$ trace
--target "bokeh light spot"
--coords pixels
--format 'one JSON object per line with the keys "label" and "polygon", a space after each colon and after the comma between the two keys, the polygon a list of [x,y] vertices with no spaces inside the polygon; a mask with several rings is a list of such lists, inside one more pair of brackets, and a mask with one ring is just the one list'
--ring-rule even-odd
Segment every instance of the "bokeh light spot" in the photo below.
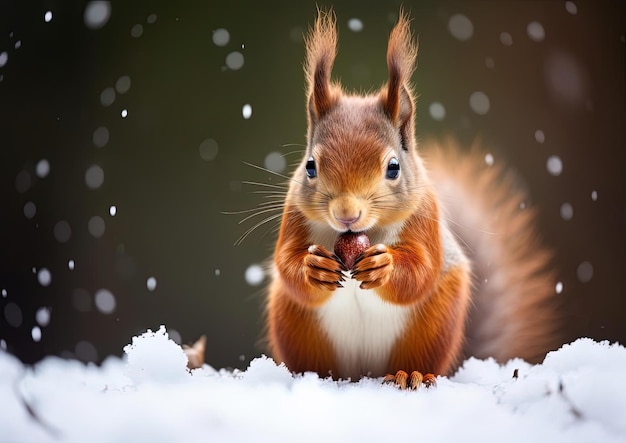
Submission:
{"label": "bokeh light spot", "polygon": [[448,22],[448,29],[452,36],[461,41],[465,41],[470,39],[472,37],[474,28],[472,23],[470,19],[464,15],[460,14],[456,14],[451,16]]}
{"label": "bokeh light spot", "polygon": [[149,277],[146,282],[146,284],[148,291],[152,291],[151,292],[155,290],[157,286],[157,282],[156,278],[153,277]]}
{"label": "bokeh light spot", "polygon": [[94,216],[89,219],[88,224],[88,230],[91,235],[95,238],[100,238],[104,235],[105,229],[105,222],[103,218],[99,216]]}
{"label": "bokeh light spot", "polygon": [[262,283],[264,279],[265,275],[263,268],[257,264],[252,264],[245,270],[245,279],[247,283],[251,286],[256,286]]}
{"label": "bokeh light spot", "polygon": [[100,94],[100,102],[102,106],[107,107],[111,106],[114,102],[116,97],[116,94],[114,88],[110,87],[106,87]]}
{"label": "bokeh light spot", "polygon": [[100,148],[106,146],[108,143],[110,135],[108,128],[104,127],[98,127],[94,132],[92,138],[93,143],[96,147]]}
{"label": "bokeh light spot", "polygon": [[64,220],[59,220],[55,225],[53,231],[55,239],[60,243],[66,243],[71,237],[71,228],[68,222]]}
{"label": "bokeh light spot", "polygon": [[560,210],[560,214],[562,219],[566,221],[568,221],[572,219],[574,214],[573,207],[570,203],[566,202],[561,205]]}
{"label": "bokeh light spot", "polygon": [[22,324],[23,318],[22,310],[15,302],[10,302],[5,305],[4,310],[4,316],[6,323],[15,328],[19,328]]}
{"label": "bokeh light spot", "polygon": [[111,5],[110,1],[94,0],[87,3],[84,13],[84,22],[87,28],[96,30],[105,26],[109,21],[111,14]]}
{"label": "bokeh light spot", "polygon": [[31,219],[35,217],[37,210],[36,206],[31,200],[24,205],[24,215],[27,219]]}
{"label": "bokeh light spot", "polygon": [[131,85],[131,80],[129,76],[127,75],[123,75],[118,78],[115,84],[115,89],[119,94],[123,94],[127,93],[130,89]]}
{"label": "bokeh light spot", "polygon": [[87,187],[94,190],[99,188],[102,186],[104,179],[104,171],[100,166],[96,165],[91,165],[87,170],[85,176],[85,180]]}
{"label": "bokeh light spot", "polygon": [[214,30],[212,36],[212,40],[215,45],[221,47],[225,46],[229,43],[230,39],[230,35],[228,30],[221,28]]}
{"label": "bokeh light spot", "polygon": [[553,155],[547,158],[546,167],[549,173],[554,176],[558,176],[562,173],[563,169],[563,165],[562,161],[560,157],[555,155]]}
{"label": "bokeh light spot", "polygon": [[352,18],[348,20],[348,27],[351,31],[355,32],[359,32],[363,30],[364,26],[362,20],[361,20],[357,18]]}
{"label": "bokeh light spot", "polygon": [[217,157],[219,147],[217,142],[213,138],[208,138],[200,143],[199,148],[199,153],[202,159],[206,161],[212,160]]}
{"label": "bokeh light spot", "polygon": [[578,280],[582,283],[586,283],[590,281],[593,277],[594,271],[593,266],[589,261],[584,261],[578,265],[576,273]]}
{"label": "bokeh light spot", "polygon": [[536,21],[533,21],[527,24],[527,34],[532,41],[537,42],[542,42],[545,38],[545,31],[542,24]]}
{"label": "bokeh light spot", "polygon": [[47,307],[40,307],[36,312],[36,313],[35,317],[37,322],[41,327],[45,327],[49,324],[51,317],[51,309]]}
{"label": "bokeh light spot", "polygon": [[501,32],[499,38],[501,43],[506,46],[511,46],[513,43],[513,39],[511,34],[507,32]]}
{"label": "bokeh light spot", "polygon": [[95,294],[94,298],[96,307],[101,313],[106,314],[110,314],[114,312],[116,307],[116,301],[115,297],[109,290],[105,289],[99,289]]}
{"label": "bokeh light spot", "polygon": [[275,172],[280,173],[284,171],[286,167],[286,161],[284,156],[279,152],[271,152],[264,158],[264,166],[271,171]]}
{"label": "bokeh light spot", "polygon": [[51,273],[46,267],[40,269],[37,273],[37,279],[40,285],[44,287],[48,287],[51,283],[52,277]]}
{"label": "bokeh light spot", "polygon": [[469,101],[471,109],[478,115],[483,115],[487,114],[490,108],[490,101],[488,97],[484,92],[480,91],[475,91],[477,92],[472,93]]}
{"label": "bokeh light spot", "polygon": [[232,70],[238,70],[242,68],[244,64],[244,57],[242,53],[238,51],[233,51],[226,56],[226,66]]}
{"label": "bokeh light spot", "polygon": [[250,104],[244,104],[242,108],[242,115],[244,119],[250,119],[252,115],[252,108]]}

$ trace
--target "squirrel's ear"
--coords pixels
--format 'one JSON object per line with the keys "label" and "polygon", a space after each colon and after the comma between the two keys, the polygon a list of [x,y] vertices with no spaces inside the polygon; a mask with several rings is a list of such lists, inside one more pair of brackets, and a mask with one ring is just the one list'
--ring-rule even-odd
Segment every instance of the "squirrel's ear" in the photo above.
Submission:
{"label": "squirrel's ear", "polygon": [[338,98],[337,88],[330,84],[330,75],[336,54],[337,40],[336,21],[334,12],[330,10],[326,12],[318,9],[318,16],[313,27],[306,38],[306,54],[305,71],[308,89],[308,105],[311,122],[315,122],[322,118],[332,107]]}
{"label": "squirrel's ear", "polygon": [[413,37],[410,27],[410,21],[403,11],[400,11],[399,20],[390,35],[387,53],[387,62],[389,77],[387,85],[383,88],[382,95],[383,106],[386,113],[392,121],[400,128],[409,121],[413,119],[414,107],[414,102],[411,85],[411,77],[415,68],[417,53],[417,44]]}

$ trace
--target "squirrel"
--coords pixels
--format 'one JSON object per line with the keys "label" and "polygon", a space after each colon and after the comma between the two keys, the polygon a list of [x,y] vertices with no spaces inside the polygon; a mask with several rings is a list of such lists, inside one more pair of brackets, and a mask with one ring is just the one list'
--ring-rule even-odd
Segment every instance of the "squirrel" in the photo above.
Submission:
{"label": "squirrel", "polygon": [[[549,269],[551,253],[540,244],[534,223],[537,212],[524,206],[527,195],[516,186],[513,174],[496,165],[488,166],[478,147],[464,154],[451,139],[418,146],[415,133],[415,101],[411,78],[416,64],[417,48],[408,17],[402,10],[389,38],[387,53],[388,81],[377,93],[366,95],[348,93],[330,79],[338,42],[334,11],[320,11],[305,40],[308,125],[306,152],[290,179],[274,254],[266,308],[268,342],[273,358],[295,372],[315,371],[321,376],[355,380],[364,376],[381,377],[403,387],[434,383],[434,375],[450,375],[465,356],[493,357],[502,362],[516,356],[534,362],[555,344],[557,324],[554,306],[554,273]],[[349,271],[332,249],[339,236],[346,232],[367,233],[372,245],[359,256]]]}
{"label": "squirrel", "polygon": [[[554,297],[554,273],[550,270],[551,253],[540,244],[535,226],[536,210],[525,206],[527,195],[518,187],[513,173],[498,164],[487,165],[478,146],[464,153],[452,139],[417,144],[415,129],[415,101],[411,79],[416,64],[417,44],[410,28],[410,20],[403,10],[389,37],[387,53],[388,81],[377,93],[366,95],[346,93],[338,83],[331,82],[331,71],[336,54],[337,35],[334,11],[320,11],[305,41],[308,126],[306,152],[289,181],[276,243],[266,301],[266,330],[270,355],[294,372],[316,372],[322,377],[357,380],[364,376],[380,377],[403,388],[436,384],[436,375],[450,375],[465,357],[493,357],[501,363],[515,357],[535,362],[557,343],[557,320]],[[359,255],[350,269],[334,251],[334,244],[347,233],[364,233],[372,244]],[[186,349],[187,354],[205,353],[201,350]]]}

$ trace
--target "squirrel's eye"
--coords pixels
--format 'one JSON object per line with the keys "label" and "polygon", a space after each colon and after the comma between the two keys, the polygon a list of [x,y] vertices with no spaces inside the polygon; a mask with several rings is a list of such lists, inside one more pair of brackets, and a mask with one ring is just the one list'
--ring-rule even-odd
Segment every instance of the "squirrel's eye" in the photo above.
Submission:
{"label": "squirrel's eye", "polygon": [[317,175],[317,173],[315,161],[311,156],[306,163],[305,167],[307,176],[309,178],[315,178]]}
{"label": "squirrel's eye", "polygon": [[394,157],[390,159],[387,167],[386,176],[387,179],[397,179],[399,176],[400,169],[400,165],[397,159],[397,158]]}

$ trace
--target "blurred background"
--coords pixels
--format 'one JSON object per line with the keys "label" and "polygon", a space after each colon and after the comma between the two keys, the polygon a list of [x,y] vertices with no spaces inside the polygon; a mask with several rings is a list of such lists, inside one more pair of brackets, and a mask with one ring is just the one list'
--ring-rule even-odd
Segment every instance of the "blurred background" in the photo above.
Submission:
{"label": "blurred background", "polygon": [[[98,362],[110,355],[119,355],[132,336],[164,324],[175,340],[189,343],[206,333],[208,362],[217,367],[243,367],[262,352],[264,265],[272,250],[275,224],[266,224],[253,231],[240,245],[233,244],[262,217],[238,223],[248,214],[225,214],[255,207],[264,200],[248,182],[278,183],[284,180],[245,163],[287,174],[304,147],[306,126],[303,73],[303,34],[316,15],[316,2],[85,1],[0,1],[0,347],[31,363],[52,354]],[[491,162],[505,162],[518,172],[540,212],[540,230],[546,244],[555,250],[555,296],[563,302],[564,343],[581,336],[626,343],[626,297],[623,272],[626,268],[625,130],[626,124],[625,61],[626,4],[621,1],[404,1],[420,43],[419,63],[414,79],[418,94],[418,135],[423,138],[453,135],[467,145],[480,137]],[[370,90],[386,82],[386,39],[397,17],[401,1],[336,1],[340,44],[333,75],[349,89]]]}

